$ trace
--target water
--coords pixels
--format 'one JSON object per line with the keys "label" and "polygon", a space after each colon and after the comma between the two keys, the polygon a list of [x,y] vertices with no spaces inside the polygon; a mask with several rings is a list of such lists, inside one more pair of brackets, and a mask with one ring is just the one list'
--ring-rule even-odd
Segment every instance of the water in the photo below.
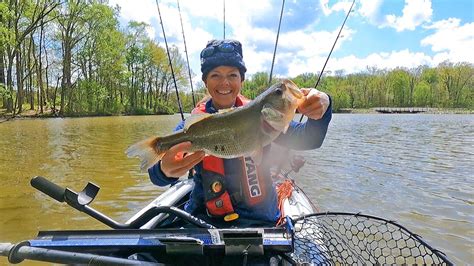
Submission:
{"label": "water", "polygon": [[[307,195],[325,211],[359,212],[397,221],[408,229],[422,236],[428,243],[444,252],[455,264],[467,264],[474,261],[474,185],[472,172],[474,149],[474,115],[373,115],[335,114],[323,147],[317,150],[297,153],[305,156],[307,162],[296,178],[297,184],[304,188]],[[35,237],[38,230],[78,229],[106,229],[104,225],[71,208],[57,202],[38,192],[29,185],[30,178],[40,174],[61,185],[80,191],[89,180],[102,188],[92,206],[119,221],[123,222],[164,190],[151,184],[146,173],[139,172],[138,159],[128,159],[123,152],[130,144],[152,135],[171,132],[181,116],[164,116],[116,117],[18,120],[0,123],[0,242],[16,242]],[[0,264],[7,262],[4,258],[0,258]]]}

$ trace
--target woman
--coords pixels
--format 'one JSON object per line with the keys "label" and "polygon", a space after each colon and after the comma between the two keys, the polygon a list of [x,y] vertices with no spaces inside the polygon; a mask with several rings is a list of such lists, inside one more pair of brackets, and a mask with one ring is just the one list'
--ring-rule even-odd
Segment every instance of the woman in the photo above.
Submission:
{"label": "woman", "polygon": [[[208,175],[212,172],[212,164],[221,163],[223,167],[218,174],[222,175],[225,182],[225,190],[232,205],[231,208],[237,215],[225,220],[230,220],[240,217],[227,225],[251,226],[266,225],[274,225],[280,216],[275,188],[271,178],[270,165],[263,164],[258,166],[249,158],[222,159],[218,158],[210,163],[206,163],[208,158],[203,152],[197,152],[185,154],[191,146],[191,142],[185,142],[176,145],[166,152],[161,161],[148,170],[152,183],[161,186],[172,184],[194,167],[195,173],[193,177],[195,186],[191,194],[190,201],[185,205],[185,210],[204,219],[205,214],[214,214],[209,202],[208,192],[203,187],[203,183],[207,184]],[[246,68],[243,59],[242,50],[240,42],[233,40],[211,40],[201,52],[201,66],[202,78],[210,96],[209,100],[201,102],[192,113],[214,113],[219,110],[244,105],[247,101],[240,93],[245,77]],[[328,95],[315,89],[302,89],[305,99],[298,109],[300,113],[308,117],[306,123],[291,122],[289,128],[285,134],[281,134],[275,141],[279,145],[298,150],[306,150],[318,148],[322,145],[331,117],[330,99]],[[263,149],[263,159],[269,152],[270,146]],[[183,128],[185,122],[181,122],[174,131],[179,130]],[[216,218],[211,221],[218,224],[223,218]]]}

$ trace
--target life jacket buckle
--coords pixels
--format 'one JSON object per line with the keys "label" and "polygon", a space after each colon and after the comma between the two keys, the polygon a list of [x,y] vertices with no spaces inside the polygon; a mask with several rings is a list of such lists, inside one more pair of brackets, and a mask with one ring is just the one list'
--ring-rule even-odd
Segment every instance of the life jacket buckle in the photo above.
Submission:
{"label": "life jacket buckle", "polygon": [[212,217],[223,217],[226,222],[232,221],[239,218],[238,213],[235,213],[232,203],[231,197],[226,189],[225,181],[223,176],[217,173],[210,171],[203,170],[202,175],[202,181],[204,192],[205,203],[208,215]]}

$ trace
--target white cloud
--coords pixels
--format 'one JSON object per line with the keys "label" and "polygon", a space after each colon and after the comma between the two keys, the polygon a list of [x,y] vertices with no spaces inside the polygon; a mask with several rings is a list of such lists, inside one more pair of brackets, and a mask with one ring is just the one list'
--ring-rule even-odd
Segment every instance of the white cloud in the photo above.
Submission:
{"label": "white cloud", "polygon": [[330,71],[333,75],[336,70],[344,70],[345,73],[357,73],[366,71],[367,67],[375,67],[379,69],[393,69],[398,67],[415,68],[421,65],[428,65],[433,66],[433,58],[422,53],[414,53],[406,49],[399,51],[394,51],[387,53],[374,53],[363,58],[359,58],[353,55],[334,59],[329,61],[326,71]]}
{"label": "white cloud", "polygon": [[[272,54],[268,52],[257,52],[251,43],[275,42],[275,32],[269,29],[257,28],[253,26],[252,19],[258,18],[267,12],[271,4],[271,0],[242,0],[240,1],[226,1],[226,38],[234,38],[242,42],[244,46],[244,57],[250,73],[261,71],[269,71],[269,62],[271,62]],[[191,67],[194,74],[193,81],[196,82],[200,80],[200,69],[199,54],[209,40],[222,37],[223,29],[223,2],[212,0],[185,0],[180,2],[180,6],[188,53]],[[159,2],[162,17],[169,45],[176,45],[184,54],[184,44],[182,38],[182,32],[176,0],[166,0]],[[118,4],[121,8],[121,17],[127,21],[132,20],[145,22],[150,24],[153,18],[159,21],[156,3],[151,0],[136,2],[124,0],[110,0],[112,5]],[[162,31],[158,23],[155,29],[149,28],[149,37],[155,39],[154,33],[157,32],[162,38]],[[211,29],[205,28],[204,21],[211,24]],[[176,37],[177,43],[170,42],[170,37]],[[278,16],[274,19],[277,23]]]}
{"label": "white cloud", "polygon": [[[326,67],[325,72],[333,73],[338,70],[344,70],[345,73],[356,73],[365,71],[369,67],[376,67],[380,69],[393,69],[398,67],[415,68],[421,65],[428,65],[432,66],[436,65],[434,59],[422,53],[414,53],[406,49],[399,51],[393,51],[389,53],[374,53],[362,58],[351,55],[339,58],[331,58]],[[321,56],[317,57],[314,57],[308,60],[295,59],[290,65],[289,76],[295,76],[307,72],[311,72],[315,73],[321,70],[326,57]]]}
{"label": "white cloud", "polygon": [[376,23],[377,19],[379,15],[380,6],[381,6],[383,0],[360,0],[360,8],[358,9],[358,13],[363,17],[367,18],[369,22]]}
{"label": "white cloud", "polygon": [[[282,50],[287,52],[281,52],[277,54],[277,59],[276,64],[284,64],[288,66],[288,76],[296,76],[302,73],[309,72],[315,73],[321,70],[333,44],[339,30],[338,28],[332,32],[326,32],[326,31],[307,33],[303,31],[296,31],[285,34],[281,36],[281,41],[279,47],[280,51]],[[356,31],[346,27],[343,31],[344,38],[340,38],[336,44],[334,51],[337,51],[345,42],[349,42]],[[330,62],[334,59],[331,57]]]}
{"label": "white cloud", "polygon": [[128,20],[132,20],[142,22],[147,22],[151,17],[155,17],[157,13],[156,5],[154,1],[140,1],[138,5],[137,2],[124,0],[110,0],[110,4],[114,6],[117,5],[121,7],[120,14],[124,19]]}
{"label": "white cloud", "polygon": [[[401,16],[380,14],[383,0],[358,0],[354,9],[360,15],[350,18],[356,20],[362,17],[378,27],[387,19],[391,24],[384,23],[384,27],[392,27],[399,31],[415,29],[418,25],[423,25],[425,31],[435,31],[432,35],[425,37],[419,44],[430,47],[433,52],[428,55],[420,52],[413,52],[406,48],[383,53],[377,51],[375,46],[372,54],[362,57],[353,54],[342,57],[335,56],[340,48],[351,49],[351,42],[361,28],[357,24],[350,28],[346,26],[331,58],[326,69],[333,72],[342,69],[347,73],[365,71],[367,66],[376,66],[383,69],[389,69],[397,67],[416,67],[423,64],[434,66],[445,60],[474,62],[473,56],[469,49],[473,46],[474,23],[461,25],[458,19],[443,20],[427,26],[433,13],[430,0],[406,0]],[[269,15],[270,5],[275,5],[273,0],[242,0],[240,1],[226,1],[226,37],[237,39],[243,43],[244,57],[248,70],[248,74],[270,70],[277,28],[255,27],[255,20]],[[339,27],[334,25],[334,31],[318,31],[315,24],[302,29],[281,33],[276,58],[274,75],[294,76],[307,72],[319,72],[322,67],[337,34]],[[189,58],[195,81],[200,80],[200,70],[199,53],[209,39],[222,37],[223,10],[222,1],[208,0],[181,0],[180,3]],[[110,0],[114,3],[122,6],[121,13],[122,19],[149,22],[155,21],[154,32],[161,33],[155,0],[144,0],[137,2],[122,0]],[[184,45],[182,39],[181,26],[175,0],[159,1],[167,37],[177,42],[169,44],[178,46],[184,55]],[[327,0],[320,0],[324,14],[329,15],[337,11],[348,10],[352,0],[342,0],[334,3]],[[277,26],[279,13],[273,14]],[[267,47],[264,52],[261,47]]]}
{"label": "white cloud", "polygon": [[460,20],[456,18],[451,18],[449,19],[436,22],[431,25],[424,27],[427,29],[433,29],[435,32],[421,40],[421,46],[431,46],[431,50],[436,53],[436,61],[441,62],[445,60],[449,60],[452,62],[460,62],[464,61],[474,63],[474,55],[472,51],[474,44],[474,23],[467,23],[463,25],[460,25]]}
{"label": "white cloud", "polygon": [[343,1],[335,3],[334,5],[330,7],[329,4],[329,0],[320,0],[320,5],[324,14],[324,15],[328,16],[333,12],[343,11],[347,12],[349,9],[352,3],[352,1]]}
{"label": "white cloud", "polygon": [[381,27],[393,27],[399,32],[406,30],[415,30],[415,28],[425,22],[430,21],[433,11],[431,5],[431,0],[405,0],[405,5],[402,12],[402,16],[398,17],[392,14],[386,16],[386,22]]}
{"label": "white cloud", "polygon": [[[113,6],[117,5],[120,6],[120,16],[126,21],[131,21],[144,22],[151,25],[151,17],[157,17],[157,9],[155,3],[152,1],[140,1],[139,5],[133,1],[121,0],[111,0],[109,4]],[[149,27],[147,30],[148,36],[153,39],[156,33],[154,27]]]}

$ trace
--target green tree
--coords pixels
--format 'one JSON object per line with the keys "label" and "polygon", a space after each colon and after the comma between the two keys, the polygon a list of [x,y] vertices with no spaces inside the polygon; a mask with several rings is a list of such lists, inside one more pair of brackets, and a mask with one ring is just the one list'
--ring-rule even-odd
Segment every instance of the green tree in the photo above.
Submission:
{"label": "green tree", "polygon": [[[87,33],[79,44],[80,47],[77,59],[79,65],[82,80],[75,93],[79,99],[80,98],[87,102],[87,105],[80,101],[77,111],[82,112],[101,114],[106,113],[117,113],[122,112],[119,103],[119,97],[121,89],[120,81],[125,70],[125,36],[118,30],[119,24],[117,19],[118,15],[117,11],[106,5],[94,3],[84,12],[85,22],[84,26]],[[89,92],[91,88],[96,88],[93,92]]]}
{"label": "green tree", "polygon": [[421,107],[430,106],[431,100],[431,90],[430,85],[428,82],[424,81],[419,81],[421,82],[417,83],[414,89],[413,98],[413,102],[415,106]]}
{"label": "green tree", "polygon": [[[248,77],[246,77],[246,81],[244,83],[242,90],[242,94],[246,97],[250,99],[253,99],[269,87],[268,81],[269,79],[269,74],[265,72],[258,72]],[[276,79],[274,79],[274,82],[276,82]]]}
{"label": "green tree", "polygon": [[409,92],[408,94],[410,83],[410,74],[406,70],[401,68],[397,68],[389,73],[388,77],[390,81],[389,88],[393,96],[393,100],[392,104],[395,106],[400,107],[406,106],[409,101]]}
{"label": "green tree", "polygon": [[[2,33],[0,48],[0,54],[2,54],[2,58],[6,59],[6,71],[7,75],[6,82],[6,86],[9,93],[9,97],[6,101],[7,108],[7,112],[17,113],[22,112],[24,75],[23,62],[22,56],[23,56],[22,46],[27,39],[31,37],[30,35],[41,25],[41,20],[58,7],[58,2],[53,0],[45,0],[34,3],[29,0],[24,0],[20,1],[14,0],[8,2],[8,5],[4,4],[0,7],[3,10],[1,20],[3,25],[6,25],[7,29],[3,28]],[[16,99],[17,111],[14,105],[13,69],[15,63],[16,87]]]}
{"label": "green tree", "polygon": [[62,75],[61,84],[60,107],[59,115],[64,115],[65,111],[66,101],[67,99],[69,108],[73,113],[73,96],[72,87],[73,59],[73,51],[78,43],[86,36],[87,32],[85,26],[85,14],[89,8],[85,0],[72,0],[62,3],[61,8],[59,9],[57,22],[59,27],[60,35],[60,39],[62,47]]}
{"label": "green tree", "polygon": [[465,63],[460,63],[454,64],[450,62],[443,62],[438,66],[441,88],[446,91],[448,97],[445,102],[445,106],[454,107],[460,106],[465,107],[469,106],[472,99],[472,81],[474,73],[472,65]]}

